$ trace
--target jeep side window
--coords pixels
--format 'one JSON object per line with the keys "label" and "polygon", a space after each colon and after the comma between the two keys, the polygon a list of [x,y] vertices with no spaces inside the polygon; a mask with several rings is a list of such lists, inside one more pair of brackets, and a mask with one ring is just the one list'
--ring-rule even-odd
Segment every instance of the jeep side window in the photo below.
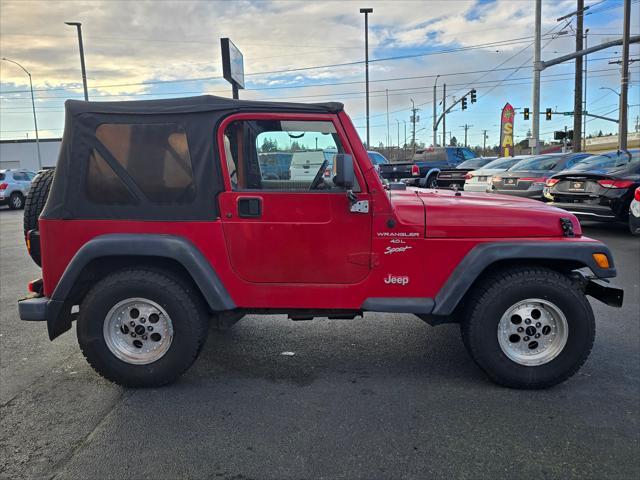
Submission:
{"label": "jeep side window", "polygon": [[89,199],[97,203],[132,203],[132,194],[126,186],[123,177],[129,177],[147,199],[154,203],[191,203],[195,198],[195,186],[193,178],[190,154],[185,129],[177,123],[136,124],[120,124],[100,124],[96,130],[96,138],[101,145],[96,145],[90,156],[86,180],[86,189]]}
{"label": "jeep side window", "polygon": [[325,191],[338,191],[343,189],[333,184],[333,157],[339,153],[344,153],[344,149],[333,123],[325,121],[252,120],[250,121],[234,121],[227,126],[224,133],[224,144],[225,161],[233,190],[264,190],[294,192]]}

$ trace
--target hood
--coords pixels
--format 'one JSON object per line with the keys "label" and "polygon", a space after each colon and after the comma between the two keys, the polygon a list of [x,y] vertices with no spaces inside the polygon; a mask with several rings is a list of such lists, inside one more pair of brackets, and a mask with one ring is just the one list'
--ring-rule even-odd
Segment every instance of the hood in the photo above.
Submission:
{"label": "hood", "polygon": [[[572,221],[575,234],[581,236],[581,227],[575,216],[563,210],[549,206],[539,201],[502,195],[462,192],[457,197],[453,191],[435,190],[414,191],[424,204],[426,220],[426,237],[439,238],[516,238],[563,237],[560,218],[568,218]],[[399,211],[404,207],[398,206]]]}

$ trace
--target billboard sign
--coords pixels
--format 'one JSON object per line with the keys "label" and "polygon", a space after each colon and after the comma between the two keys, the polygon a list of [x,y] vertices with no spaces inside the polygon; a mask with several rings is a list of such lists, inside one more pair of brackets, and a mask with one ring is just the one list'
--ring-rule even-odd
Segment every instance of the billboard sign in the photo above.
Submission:
{"label": "billboard sign", "polygon": [[244,88],[244,71],[243,56],[239,49],[237,48],[229,38],[221,38],[222,63],[223,69],[223,77],[230,83],[238,88]]}
{"label": "billboard sign", "polygon": [[514,156],[514,142],[513,138],[514,120],[514,108],[508,103],[506,103],[502,110],[501,119],[500,142],[500,157]]}

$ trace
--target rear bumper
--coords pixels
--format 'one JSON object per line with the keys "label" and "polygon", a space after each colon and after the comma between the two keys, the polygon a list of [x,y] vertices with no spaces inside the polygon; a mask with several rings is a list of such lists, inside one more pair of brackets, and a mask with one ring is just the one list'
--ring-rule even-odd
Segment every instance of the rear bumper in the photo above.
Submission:
{"label": "rear bumper", "polygon": [[46,321],[47,317],[47,305],[49,302],[49,297],[35,297],[33,298],[29,298],[18,301],[18,307],[20,319],[26,321]]}
{"label": "rear bumper", "polygon": [[491,189],[491,193],[506,195],[516,196],[522,198],[528,198],[532,199],[543,200],[543,192],[542,188],[538,189],[526,190],[497,189],[496,189]]}
{"label": "rear bumper", "polygon": [[470,182],[465,182],[464,186],[464,190],[466,191],[473,192],[486,192],[490,191],[491,184],[490,183]]}
{"label": "rear bumper", "polygon": [[18,310],[20,319],[24,321],[46,321],[50,339],[53,339],[61,333],[67,330],[57,331],[60,329],[58,319],[63,310],[64,302],[53,300],[45,296],[26,298],[18,301]]}
{"label": "rear bumper", "polygon": [[557,207],[565,210],[575,215],[580,220],[610,222],[614,222],[619,220],[615,212],[611,208],[606,206],[583,203],[573,203],[553,202],[549,202],[548,205]]}

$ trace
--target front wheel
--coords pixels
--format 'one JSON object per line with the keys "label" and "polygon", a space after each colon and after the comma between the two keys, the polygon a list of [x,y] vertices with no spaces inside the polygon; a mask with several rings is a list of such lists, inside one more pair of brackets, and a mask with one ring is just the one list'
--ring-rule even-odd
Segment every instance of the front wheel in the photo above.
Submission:
{"label": "front wheel", "polygon": [[107,276],[93,287],[81,304],[77,327],[78,340],[83,353],[90,364],[99,374],[118,384],[129,387],[156,387],[172,382],[188,369],[195,360],[206,338],[208,319],[196,294],[187,286],[166,274],[146,269],[122,270]]}
{"label": "front wheel", "polygon": [[488,277],[471,294],[466,315],[461,327],[464,343],[473,359],[493,381],[507,387],[532,389],[550,387],[567,379],[577,372],[589,355],[595,338],[595,322],[592,310],[585,296],[569,278],[555,271],[536,267],[522,268],[504,270]]}

